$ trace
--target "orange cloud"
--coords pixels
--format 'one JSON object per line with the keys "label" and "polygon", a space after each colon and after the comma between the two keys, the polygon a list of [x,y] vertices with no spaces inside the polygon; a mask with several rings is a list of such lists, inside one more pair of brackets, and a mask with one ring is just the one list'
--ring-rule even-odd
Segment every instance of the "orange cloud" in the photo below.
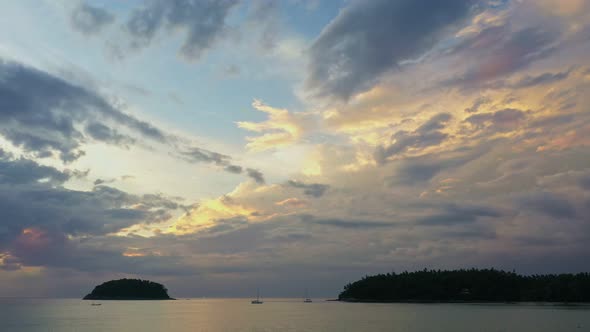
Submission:
{"label": "orange cloud", "polygon": [[295,198],[287,198],[287,199],[274,203],[279,206],[290,207],[297,208],[301,208],[305,207],[310,203],[306,200]]}
{"label": "orange cloud", "polygon": [[285,109],[274,108],[265,104],[259,100],[254,100],[252,107],[268,115],[268,120],[261,122],[237,122],[238,127],[262,134],[258,136],[247,137],[248,142],[247,148],[252,151],[262,151],[273,148],[291,145],[299,140],[305,130],[309,130],[312,124],[307,113],[292,113]]}

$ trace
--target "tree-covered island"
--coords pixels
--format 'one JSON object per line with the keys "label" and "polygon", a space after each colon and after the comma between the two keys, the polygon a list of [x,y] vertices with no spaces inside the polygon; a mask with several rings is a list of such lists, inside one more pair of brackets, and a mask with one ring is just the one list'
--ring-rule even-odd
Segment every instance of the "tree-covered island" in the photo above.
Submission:
{"label": "tree-covered island", "polygon": [[161,284],[147,280],[133,279],[121,279],[109,281],[95,287],[92,292],[83,298],[85,300],[174,300],[168,294],[166,288]]}
{"label": "tree-covered island", "polygon": [[411,272],[381,274],[372,276],[367,276],[358,281],[346,285],[338,297],[339,301],[358,302],[560,302],[565,303],[590,302],[590,273],[534,275],[520,275],[515,273],[492,269],[462,269],[452,271],[430,270]]}

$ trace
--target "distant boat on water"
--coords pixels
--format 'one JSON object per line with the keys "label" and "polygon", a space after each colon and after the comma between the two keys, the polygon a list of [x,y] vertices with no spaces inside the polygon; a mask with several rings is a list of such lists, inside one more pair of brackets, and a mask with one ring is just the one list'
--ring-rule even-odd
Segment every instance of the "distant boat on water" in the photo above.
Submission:
{"label": "distant boat on water", "polygon": [[305,298],[303,302],[306,303],[310,303],[312,302],[311,297],[310,299],[308,295],[308,291],[306,288],[305,294]]}
{"label": "distant boat on water", "polygon": [[251,303],[252,304],[263,304],[263,302],[264,301],[260,300],[259,291],[257,288],[257,298],[256,300],[252,300]]}
{"label": "distant boat on water", "polygon": [[100,303],[91,303],[91,306],[99,306],[102,304]]}

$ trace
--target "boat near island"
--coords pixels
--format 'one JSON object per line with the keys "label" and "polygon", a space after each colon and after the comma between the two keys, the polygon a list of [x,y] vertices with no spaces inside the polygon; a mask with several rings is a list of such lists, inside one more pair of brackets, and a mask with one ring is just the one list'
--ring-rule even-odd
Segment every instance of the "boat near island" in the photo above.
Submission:
{"label": "boat near island", "polygon": [[251,301],[251,304],[263,304],[263,302],[260,298],[259,294],[259,290],[257,288],[257,297],[256,299]]}

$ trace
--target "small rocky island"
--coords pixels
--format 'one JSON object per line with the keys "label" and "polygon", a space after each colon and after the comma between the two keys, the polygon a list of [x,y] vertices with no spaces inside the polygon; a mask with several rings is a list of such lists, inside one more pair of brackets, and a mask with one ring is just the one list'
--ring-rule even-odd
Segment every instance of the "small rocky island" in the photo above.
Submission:
{"label": "small rocky island", "polygon": [[121,279],[109,281],[95,287],[94,290],[83,298],[85,300],[175,300],[168,295],[167,290],[162,284],[146,280],[134,279]]}

